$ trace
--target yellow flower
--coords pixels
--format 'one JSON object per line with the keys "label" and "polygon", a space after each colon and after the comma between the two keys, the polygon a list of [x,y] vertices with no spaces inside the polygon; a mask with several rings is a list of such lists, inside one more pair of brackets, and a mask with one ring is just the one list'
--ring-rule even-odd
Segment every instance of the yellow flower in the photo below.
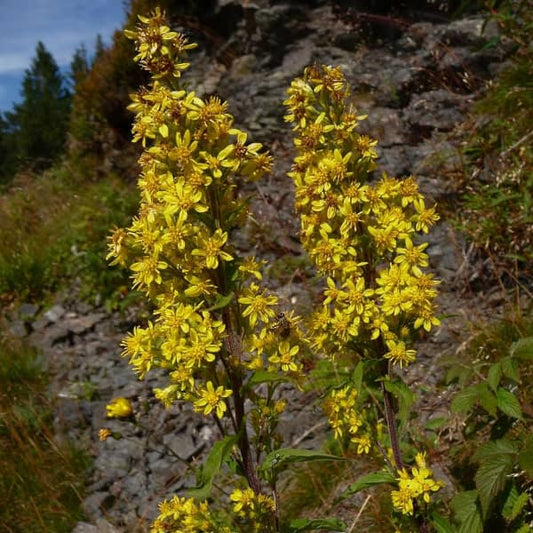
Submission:
{"label": "yellow flower", "polygon": [[282,341],[279,345],[277,353],[269,357],[269,362],[275,364],[279,364],[281,368],[284,372],[295,372],[298,370],[298,366],[296,362],[295,363],[295,358],[301,348],[297,345],[291,347],[289,341]]}
{"label": "yellow flower", "polygon": [[401,367],[408,365],[415,360],[416,350],[410,350],[406,349],[405,343],[402,341],[397,342],[393,340],[388,340],[386,343],[389,351],[383,355],[386,359],[390,359],[394,364],[397,364]]}
{"label": "yellow flower", "polygon": [[233,257],[222,249],[228,238],[228,234],[220,229],[217,229],[213,235],[200,238],[199,243],[199,247],[192,251],[192,255],[195,256],[205,257],[205,264],[208,269],[214,269],[218,268],[219,260],[228,261],[232,261]]}
{"label": "yellow flower", "polygon": [[239,303],[246,305],[246,307],[242,313],[242,317],[249,317],[248,319],[251,327],[254,328],[258,321],[261,320],[266,323],[275,316],[275,310],[272,308],[277,305],[278,301],[276,296],[269,294],[265,290],[260,293],[258,284],[253,283],[243,291],[243,295],[238,298]]}
{"label": "yellow flower", "polygon": [[132,413],[132,408],[131,404],[129,400],[123,397],[114,398],[106,407],[107,418],[125,418],[129,417]]}
{"label": "yellow flower", "polygon": [[98,435],[99,435],[99,439],[100,441],[104,441],[108,439],[112,434],[111,430],[110,430],[107,428],[102,428],[101,430],[100,428]]}
{"label": "yellow flower", "polygon": [[199,398],[194,403],[194,410],[197,412],[203,412],[204,415],[208,415],[214,411],[219,418],[223,417],[224,413],[227,409],[226,403],[223,399],[229,397],[232,393],[232,391],[221,386],[219,386],[215,389],[212,382],[208,381],[205,388],[198,390]]}

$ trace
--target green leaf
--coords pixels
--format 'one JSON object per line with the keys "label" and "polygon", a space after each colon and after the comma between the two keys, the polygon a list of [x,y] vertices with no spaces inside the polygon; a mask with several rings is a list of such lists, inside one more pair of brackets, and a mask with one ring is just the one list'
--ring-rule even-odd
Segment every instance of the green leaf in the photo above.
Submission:
{"label": "green leaf", "polygon": [[533,480],[533,435],[530,435],[521,451],[520,452],[517,459],[520,468],[524,470],[529,478]]}
{"label": "green leaf", "polygon": [[496,392],[497,400],[497,405],[500,410],[505,414],[511,417],[521,420],[522,418],[522,413],[520,404],[517,398],[509,391],[500,387]]}
{"label": "green leaf", "polygon": [[436,512],[433,512],[430,517],[430,522],[433,527],[436,533],[454,533],[454,529],[448,520]]}
{"label": "green leaf", "polygon": [[391,393],[397,398],[399,403],[398,408],[398,420],[402,428],[406,425],[411,413],[411,408],[417,398],[416,394],[404,383],[400,381],[385,381],[384,384],[386,390]]}
{"label": "green leaf", "polygon": [[516,359],[509,356],[502,359],[501,361],[503,374],[507,377],[518,383],[520,380],[520,376],[518,367],[518,363]]}
{"label": "green leaf", "polygon": [[487,381],[492,390],[496,392],[502,375],[502,368],[500,362],[495,364],[491,365],[488,372]]}
{"label": "green leaf", "polygon": [[519,516],[528,500],[528,493],[519,493],[515,485],[513,485],[504,503],[502,510],[502,515],[507,522],[511,522]]}
{"label": "green leaf", "polygon": [[481,383],[479,389],[479,402],[480,406],[486,410],[491,416],[496,417],[497,415],[497,399],[494,393],[486,383]]}
{"label": "green leaf", "polygon": [[325,530],[335,532],[342,532],[346,531],[346,524],[340,520],[335,518],[325,519],[315,519],[300,518],[291,520],[288,531],[291,533],[316,530]]}
{"label": "green leaf", "polygon": [[267,370],[259,370],[254,372],[247,383],[247,385],[256,385],[264,383],[286,382],[287,378],[279,373],[266,371]]}
{"label": "green leaf", "polygon": [[321,461],[346,461],[343,457],[336,456],[311,450],[301,449],[281,448],[270,453],[266,456],[262,465],[260,466],[261,470],[272,469],[277,469],[287,464],[302,462]]}
{"label": "green leaf", "polygon": [[352,375],[351,380],[353,386],[358,392],[358,398],[362,398],[360,392],[362,387],[362,383],[364,372],[365,363],[361,360],[356,366],[354,370]]}
{"label": "green leaf", "polygon": [[210,307],[206,310],[211,311],[218,310],[223,308],[229,305],[232,300],[234,296],[234,292],[231,292],[227,295],[217,295],[215,303]]}
{"label": "green leaf", "polygon": [[523,338],[512,344],[510,351],[510,355],[515,358],[528,360],[533,359],[533,336],[528,336],[530,337]]}
{"label": "green leaf", "polygon": [[214,444],[202,468],[199,481],[197,487],[193,488],[188,491],[190,497],[193,497],[199,500],[203,500],[209,497],[215,476],[219,472],[221,467],[230,454],[233,447],[238,441],[238,435],[228,436]]}
{"label": "green leaf", "polygon": [[425,428],[429,430],[435,430],[440,428],[444,426],[449,422],[449,418],[445,417],[437,417],[428,420],[425,425]]}
{"label": "green leaf", "polygon": [[482,533],[483,529],[483,522],[480,510],[478,504],[478,496],[477,491],[473,490],[458,493],[450,502],[453,510],[455,519],[459,522],[459,528],[457,529],[457,533]]}
{"label": "green leaf", "polygon": [[375,485],[384,484],[391,484],[396,485],[397,481],[393,474],[389,472],[375,472],[363,476],[345,490],[341,496],[346,497],[366,489]]}
{"label": "green leaf", "polygon": [[490,394],[493,398],[493,412],[496,413],[496,398],[491,392],[486,383],[481,383],[469,386],[458,392],[451,404],[451,409],[453,413],[462,414],[467,414],[476,403],[481,403],[484,399],[486,404],[490,406]]}
{"label": "green leaf", "polygon": [[484,444],[474,455],[474,459],[479,461],[480,465],[475,476],[475,482],[481,504],[484,514],[486,514],[493,500],[504,488],[508,481],[508,475],[513,471],[513,467],[518,451],[514,443],[505,439],[501,439]]}

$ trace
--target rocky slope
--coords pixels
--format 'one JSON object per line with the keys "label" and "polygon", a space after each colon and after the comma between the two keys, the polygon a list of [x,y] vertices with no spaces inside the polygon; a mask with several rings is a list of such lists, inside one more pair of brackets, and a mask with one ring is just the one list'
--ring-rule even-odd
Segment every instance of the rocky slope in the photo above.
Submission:
{"label": "rocky slope", "polygon": [[[255,140],[268,144],[277,160],[273,174],[258,185],[258,194],[253,206],[256,220],[240,238],[242,249],[254,250],[273,264],[267,275],[287,304],[306,307],[306,276],[296,267],[301,251],[297,242],[298,226],[291,204],[291,182],[285,175],[293,155],[288,126],[284,124],[282,103],[288,83],[312,62],[341,66],[353,88],[353,99],[361,113],[369,114],[362,127],[364,132],[380,140],[381,168],[396,176],[417,175],[424,193],[434,200],[450,200],[446,175],[461,167],[456,148],[446,140],[446,134],[462,121],[478,91],[498,71],[509,52],[504,45],[483,48],[496,32],[490,24],[483,30],[483,19],[476,15],[452,22],[435,22],[433,17],[417,16],[419,20],[375,14],[360,15],[319,1],[309,7],[304,3],[251,2],[238,9],[235,2],[220,2],[221,7],[234,5],[233,30],[220,48],[191,53],[192,68],[186,79],[199,94],[216,93],[227,99],[240,127],[248,131]],[[213,425],[184,405],[165,410],[153,397],[151,390],[163,377],[155,372],[146,382],[139,382],[120,355],[120,339],[139,319],[132,310],[125,316],[111,315],[63,295],[51,309],[42,310],[30,305],[21,306],[11,325],[12,331],[40,348],[54,378],[52,388],[58,399],[56,418],[58,433],[88,448],[95,461],[84,505],[88,522],[78,524],[74,533],[146,531],[157,510],[159,500],[195,484],[187,467],[200,459],[216,437]],[[428,252],[437,276],[442,280],[440,303],[444,314],[453,310],[455,316],[420,346],[420,359],[406,374],[407,381],[421,383],[431,388],[438,379],[437,357],[457,348],[465,318],[474,309],[482,309],[487,298],[499,299],[498,293],[474,294],[464,293],[465,251],[461,237],[444,221],[430,235]],[[320,414],[309,398],[295,395],[282,430],[287,444],[298,442],[300,446],[317,447],[324,437]],[[128,397],[134,404],[134,417],[127,421],[105,419],[105,405],[112,397]],[[436,401],[427,394],[421,405],[422,416],[447,412],[446,398]],[[121,440],[98,441],[98,430],[104,427],[122,435]]]}

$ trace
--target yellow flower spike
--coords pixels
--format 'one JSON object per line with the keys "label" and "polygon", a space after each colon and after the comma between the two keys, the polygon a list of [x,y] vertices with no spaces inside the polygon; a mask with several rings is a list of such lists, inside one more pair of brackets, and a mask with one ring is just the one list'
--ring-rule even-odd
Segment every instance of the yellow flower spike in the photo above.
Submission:
{"label": "yellow flower spike", "polygon": [[129,417],[132,413],[132,408],[131,404],[129,400],[123,397],[114,398],[106,407],[107,418],[125,418]]}

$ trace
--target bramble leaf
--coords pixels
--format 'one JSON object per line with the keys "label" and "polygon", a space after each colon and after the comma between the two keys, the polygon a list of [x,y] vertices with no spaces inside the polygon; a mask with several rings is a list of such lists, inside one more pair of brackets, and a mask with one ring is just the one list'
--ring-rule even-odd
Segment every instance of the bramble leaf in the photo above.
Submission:
{"label": "bramble leaf", "polygon": [[520,382],[520,376],[518,367],[518,363],[516,359],[511,357],[506,357],[501,360],[503,374],[507,377],[511,379],[516,382]]}
{"label": "bramble leaf", "polygon": [[495,415],[497,402],[495,397],[490,390],[486,383],[480,383],[469,386],[458,392],[451,404],[451,409],[453,413],[463,414],[463,415],[468,413],[476,403],[480,403],[490,414],[490,408]]}
{"label": "bramble leaf", "polygon": [[520,452],[518,456],[518,463],[520,468],[524,470],[529,478],[533,479],[533,435],[530,435],[525,444],[524,448]]}
{"label": "bramble leaf", "polygon": [[447,520],[442,516],[436,512],[432,513],[430,518],[430,522],[436,532],[437,533],[454,533],[454,529],[448,520]]}
{"label": "bramble leaf", "polygon": [[510,351],[510,355],[515,358],[529,360],[533,359],[533,336],[528,336],[530,337],[523,338],[512,344]]}
{"label": "bramble leaf", "polygon": [[487,377],[487,381],[492,390],[496,392],[501,379],[502,373],[502,368],[500,363],[497,363],[490,366]]}
{"label": "bramble leaf", "polygon": [[520,404],[517,398],[509,391],[500,387],[496,392],[497,401],[497,405],[500,410],[505,414],[509,416],[520,420],[523,418]]}
{"label": "bramble leaf", "polygon": [[475,476],[475,482],[481,504],[484,514],[486,514],[492,501],[504,488],[508,480],[508,476],[512,471],[518,451],[515,444],[505,439],[500,439],[488,443],[482,446],[474,455],[474,459],[479,461],[480,465]]}
{"label": "bramble leaf", "polygon": [[502,510],[502,515],[508,523],[514,520],[519,516],[528,500],[529,497],[527,493],[519,493],[515,485],[513,485],[504,503]]}
{"label": "bramble leaf", "polygon": [[482,533],[483,529],[483,523],[481,513],[478,504],[478,496],[477,491],[473,490],[458,493],[451,501],[451,506],[454,512],[455,519],[459,522],[459,528],[457,529],[457,533]]}

